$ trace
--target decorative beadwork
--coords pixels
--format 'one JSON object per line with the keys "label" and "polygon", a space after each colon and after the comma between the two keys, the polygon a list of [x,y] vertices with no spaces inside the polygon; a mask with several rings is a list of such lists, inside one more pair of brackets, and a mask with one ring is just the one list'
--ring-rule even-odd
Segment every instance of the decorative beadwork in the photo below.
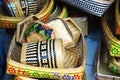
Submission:
{"label": "decorative beadwork", "polygon": [[109,45],[110,49],[110,55],[113,56],[120,56],[120,45],[117,43],[111,40],[108,40],[108,43],[110,46]]}
{"label": "decorative beadwork", "polygon": [[71,80],[82,80],[82,79],[84,75],[84,71],[83,71],[79,73],[73,73],[69,74],[65,73],[61,73],[49,72],[50,73],[36,70],[25,69],[24,67],[24,69],[22,68],[12,66],[8,64],[7,67],[7,73],[15,75],[23,76],[27,76],[37,78],[44,78],[55,79],[59,79],[66,80],[64,79]]}
{"label": "decorative beadwork", "polygon": [[115,31],[117,31],[115,33],[119,35],[120,35],[120,27],[116,27]]}

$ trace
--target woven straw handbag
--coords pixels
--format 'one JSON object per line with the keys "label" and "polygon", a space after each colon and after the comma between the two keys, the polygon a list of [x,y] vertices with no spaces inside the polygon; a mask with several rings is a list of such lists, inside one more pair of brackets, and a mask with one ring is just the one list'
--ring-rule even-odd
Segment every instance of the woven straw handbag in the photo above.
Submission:
{"label": "woven straw handbag", "polygon": [[[65,64],[71,65],[71,66],[74,64],[69,64],[70,61],[74,59],[74,61],[76,57],[78,57],[78,61],[76,61],[76,67],[72,68],[69,68],[69,66],[64,66],[67,68],[47,68],[43,67],[35,66],[24,64],[23,65],[20,61],[21,57],[21,51],[22,47],[20,41],[19,41],[21,34],[22,28],[20,32],[19,29],[24,26],[24,24],[28,23],[32,21],[39,20],[34,16],[29,16],[29,17],[24,20],[25,21],[20,22],[20,25],[18,25],[17,30],[17,34],[15,34],[12,41],[10,46],[9,51],[7,58],[7,68],[6,72],[9,74],[20,76],[23,76],[37,78],[44,78],[55,79],[59,79],[78,80],[82,80],[83,76],[84,78],[85,71],[86,55],[85,42],[83,34],[80,28],[69,18],[70,19],[65,19],[64,22],[64,25],[69,25],[68,29],[66,26],[66,28],[69,34],[70,33],[72,38],[73,38],[73,42],[71,46],[67,44],[65,47],[66,54],[67,52],[68,54],[64,56],[66,56]],[[61,19],[60,19],[56,21],[56,19],[54,20],[49,22],[49,23],[50,24],[46,23],[48,26],[52,25],[53,27],[53,23],[57,26],[59,21],[60,23]],[[71,56],[70,54],[78,54],[78,56]],[[62,32],[62,28],[61,30],[61,34],[63,34],[66,32]],[[61,24],[58,26],[63,25],[63,24],[62,24]],[[57,22],[56,25],[55,22]],[[17,39],[18,36],[18,41]],[[18,32],[19,30],[19,34]],[[70,30],[71,32],[69,32]],[[64,36],[66,35],[62,35]],[[62,37],[64,38],[66,37]],[[23,26],[20,26],[21,25]]]}
{"label": "woven straw handbag", "polygon": [[69,4],[75,7],[83,10],[94,15],[98,16],[102,16],[103,14],[111,4],[114,0],[62,0],[60,1],[64,1],[64,2]]}
{"label": "woven straw handbag", "polygon": [[107,11],[105,15],[103,15],[102,20],[102,26],[106,39],[107,45],[108,43],[109,51],[110,55],[114,57],[120,57],[120,40],[118,39],[120,39],[118,34],[117,36],[115,32],[117,31],[115,31],[116,25],[119,25],[115,22],[117,21],[116,18],[117,17],[120,15],[115,15],[115,9],[119,2],[119,0],[116,0],[116,6],[113,5],[108,11],[108,13]]}
{"label": "woven straw handbag", "polygon": [[[9,28],[16,28],[18,22],[22,21],[24,18],[27,18],[23,16],[19,16],[19,15],[15,17],[6,16],[5,14],[5,10],[3,10],[4,8],[2,4],[0,7],[0,27]],[[37,17],[41,19],[42,21],[46,21],[51,17],[49,16],[53,13],[54,5],[57,4],[53,1],[55,0],[43,0],[41,1],[45,3],[41,4],[40,8],[41,6],[40,10],[41,11],[39,11],[35,14],[36,16]],[[67,9],[64,5],[62,9],[60,12],[57,16],[58,17],[62,18],[66,18],[68,13],[67,14]],[[16,3],[11,2],[11,5]],[[16,16],[18,14],[16,11]],[[19,6],[18,6],[19,8],[21,7]],[[13,9],[15,8],[13,7],[12,7]],[[14,1],[17,2],[19,1]],[[24,9],[23,11],[25,12]],[[19,13],[21,13],[20,11]],[[56,17],[55,15],[54,17]],[[38,1],[39,3],[39,0]],[[34,6],[33,7],[34,9]]]}

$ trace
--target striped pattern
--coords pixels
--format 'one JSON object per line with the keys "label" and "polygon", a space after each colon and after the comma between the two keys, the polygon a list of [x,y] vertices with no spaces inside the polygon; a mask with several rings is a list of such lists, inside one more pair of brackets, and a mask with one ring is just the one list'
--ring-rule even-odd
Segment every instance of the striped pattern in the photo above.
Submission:
{"label": "striped pattern", "polygon": [[[90,0],[61,0],[71,5],[81,9],[89,13],[93,14],[97,16],[102,16],[102,15],[110,5],[110,3],[102,3]],[[111,1],[111,3],[112,3],[112,2]]]}
{"label": "striped pattern", "polygon": [[20,4],[22,8],[22,12],[23,11],[25,16],[28,16],[28,4],[27,0],[20,0]]}
{"label": "striped pattern", "polygon": [[20,0],[20,4],[25,15],[26,16],[27,16],[37,13],[37,0]]}
{"label": "striped pattern", "polygon": [[28,15],[31,15],[37,12],[37,0],[28,0]]}
{"label": "striped pattern", "polygon": [[55,45],[55,41],[54,40],[50,40],[48,41],[40,41],[36,43],[36,42],[29,43],[27,44],[26,53],[26,62],[27,64],[37,66],[51,68],[57,68],[56,62],[56,58]]}

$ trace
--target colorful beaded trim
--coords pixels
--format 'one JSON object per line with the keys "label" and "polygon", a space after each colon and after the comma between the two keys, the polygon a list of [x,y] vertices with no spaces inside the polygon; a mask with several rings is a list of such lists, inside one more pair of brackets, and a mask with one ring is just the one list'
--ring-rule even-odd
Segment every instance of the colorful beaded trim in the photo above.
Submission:
{"label": "colorful beaded trim", "polygon": [[110,51],[109,51],[111,56],[113,56],[120,57],[120,44],[117,43],[111,40],[108,40],[109,48],[110,46]]}
{"label": "colorful beaded trim", "polygon": [[50,73],[42,71],[43,70],[39,71],[41,70],[33,70],[22,68],[17,67],[13,66],[12,66],[8,64],[7,66],[7,70],[6,70],[8,74],[10,74],[22,76],[30,77],[39,78],[43,78],[56,79],[69,80],[82,80],[82,79],[84,75],[84,71],[83,71],[79,73],[72,73],[70,74],[64,73],[50,72]]}
{"label": "colorful beaded trim", "polygon": [[120,27],[116,27],[115,30],[116,31],[115,34],[120,35]]}

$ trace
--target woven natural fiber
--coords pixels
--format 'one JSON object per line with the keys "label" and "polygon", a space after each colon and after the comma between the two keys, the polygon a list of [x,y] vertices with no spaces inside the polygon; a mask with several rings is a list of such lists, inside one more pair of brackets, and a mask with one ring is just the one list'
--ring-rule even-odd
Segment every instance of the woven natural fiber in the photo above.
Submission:
{"label": "woven natural fiber", "polygon": [[[16,15],[19,15],[16,17],[12,17],[4,15],[4,11],[3,8],[4,10],[3,6],[0,6],[0,13],[1,11],[0,16],[0,27],[9,28],[16,28],[18,22],[22,21],[24,18],[27,18],[25,17],[21,17],[22,15],[18,13],[22,13],[20,12],[21,10],[20,8],[20,11],[16,11]],[[43,5],[39,5],[43,7],[40,8],[40,11],[37,11],[39,12],[34,15],[40,19],[40,20],[45,22],[46,21],[51,17],[51,14],[52,14],[55,3],[54,0],[46,0],[46,2],[42,1],[43,2],[38,2],[42,4]],[[56,17],[65,18],[68,16],[67,8],[64,6],[63,5],[62,11],[60,10],[62,12],[58,13],[60,14],[56,13],[56,16],[54,16],[55,14],[52,15],[53,17],[52,18]],[[24,15],[27,15],[27,11],[26,14]],[[18,1],[14,1],[16,2]],[[19,3],[15,3],[17,4]],[[19,9],[19,6],[18,7]]]}
{"label": "woven natural fiber", "polygon": [[120,7],[119,9],[120,3],[120,1],[118,0],[116,0],[116,10],[115,8],[116,13],[115,11],[116,15],[115,13],[116,19],[116,23],[115,34],[120,35],[120,12],[119,11]]}
{"label": "woven natural fiber", "polygon": [[[105,15],[103,15],[102,22],[103,31],[104,31],[106,39],[107,45],[108,43],[109,51],[110,55],[116,57],[120,57],[120,40],[119,36],[115,34],[115,29],[116,25],[118,25],[116,22],[116,18],[117,16],[115,14],[115,7],[116,9],[115,5],[111,5],[113,6],[107,11]],[[117,5],[119,0],[116,0],[116,5]]]}
{"label": "woven natural fiber", "polygon": [[[36,79],[27,77],[19,76],[15,76],[14,80],[54,80],[52,79],[42,79],[44,78],[40,79]],[[86,75],[84,75],[82,79],[83,80],[87,80],[86,77]]]}
{"label": "woven natural fiber", "polygon": [[[10,16],[6,16],[6,15],[4,15],[4,13],[3,14],[0,14],[0,27],[4,27],[4,28],[16,28],[18,22],[19,22],[24,19],[24,17],[10,17]],[[43,20],[44,21],[48,19],[48,16],[45,16],[46,14],[49,14],[50,16],[51,13],[50,10],[49,11],[46,11],[47,10],[43,11],[44,8],[44,6],[42,10],[40,10],[40,15],[39,12],[35,15],[38,16],[38,18],[41,18],[41,20]],[[48,8],[52,10],[54,4],[53,3],[54,3],[54,0],[49,0],[45,2],[48,3],[48,1],[51,2],[51,8]],[[4,10],[2,10],[3,9],[3,6],[0,7],[0,12],[4,12]],[[42,13],[44,13],[42,14]],[[46,5],[46,4],[45,4]],[[48,12],[49,12],[49,13]],[[39,14],[39,15],[38,14]],[[43,15],[44,14],[44,15]]]}
{"label": "woven natural fiber", "polygon": [[120,75],[120,71],[119,73],[120,69],[119,66],[120,68],[120,58],[112,57],[110,61],[109,62],[109,66],[108,66],[110,71],[114,72],[115,74]]}
{"label": "woven natural fiber", "polygon": [[94,15],[99,16],[101,17],[106,10],[107,10],[114,0],[62,0],[60,1],[64,1],[64,2],[69,4],[70,5],[75,7],[79,9],[81,9],[85,11]]}
{"label": "woven natural fiber", "polygon": [[[7,59],[7,68],[6,72],[9,74],[20,76],[23,76],[37,78],[42,78],[57,79],[61,79],[65,80],[63,79],[72,80],[70,79],[75,80],[82,80],[83,77],[85,73],[86,56],[85,42],[83,34],[81,30],[78,26],[76,26],[74,22],[73,25],[71,19],[68,19],[67,23],[72,24],[72,25],[68,27],[72,29],[69,29],[72,31],[73,38],[77,38],[72,41],[76,43],[75,44],[70,46],[65,47],[67,54],[68,55],[65,55],[71,59],[66,58],[68,59],[65,61],[69,61],[65,63],[68,64],[72,66],[74,64],[71,61],[73,58],[73,62],[75,57],[73,56],[71,56],[69,57],[69,54],[74,55],[74,54],[78,54],[80,55],[76,57],[78,57],[78,61],[76,61],[76,63],[77,67],[71,68],[48,68],[38,67],[30,65],[20,63],[21,56],[20,58],[22,46],[19,42],[16,41],[16,33],[15,35],[15,36],[14,36],[9,49]],[[76,32],[73,32],[76,28],[78,30],[80,34],[79,37],[76,37]],[[37,18],[34,17],[34,19],[32,18],[29,20],[33,20]],[[72,64],[69,64],[70,61]],[[76,41],[77,40],[78,38],[78,41]],[[26,20],[25,22],[27,22]],[[24,22],[23,23],[24,25]]]}

